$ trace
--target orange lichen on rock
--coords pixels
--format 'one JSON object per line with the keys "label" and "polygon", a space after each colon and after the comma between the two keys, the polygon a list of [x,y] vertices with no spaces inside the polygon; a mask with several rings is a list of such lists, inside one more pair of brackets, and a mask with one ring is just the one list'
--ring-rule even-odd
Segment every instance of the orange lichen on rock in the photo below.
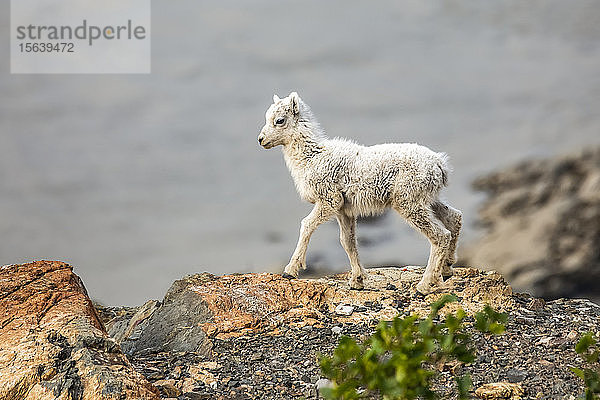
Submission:
{"label": "orange lichen on rock", "polygon": [[133,369],[114,341],[110,339],[79,277],[72,272],[72,267],[62,262],[39,261],[26,264],[0,267],[0,398],[9,400],[16,399],[86,399],[144,398],[149,399],[158,398],[156,389]]}

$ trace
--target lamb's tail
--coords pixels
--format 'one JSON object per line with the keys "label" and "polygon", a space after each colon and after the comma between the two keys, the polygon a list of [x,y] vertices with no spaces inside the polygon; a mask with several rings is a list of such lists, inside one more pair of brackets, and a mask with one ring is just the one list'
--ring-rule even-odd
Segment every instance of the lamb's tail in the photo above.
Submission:
{"label": "lamb's tail", "polygon": [[441,179],[443,186],[447,186],[450,173],[452,172],[452,168],[449,162],[449,156],[445,153],[438,153],[440,160],[438,164],[438,166],[441,172]]}

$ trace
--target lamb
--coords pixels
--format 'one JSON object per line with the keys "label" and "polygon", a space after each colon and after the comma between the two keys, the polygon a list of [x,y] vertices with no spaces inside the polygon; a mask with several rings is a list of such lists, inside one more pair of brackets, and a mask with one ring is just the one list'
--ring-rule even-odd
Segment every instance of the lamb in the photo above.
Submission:
{"label": "lamb", "polygon": [[259,144],[268,149],[281,145],[286,163],[301,199],[314,204],[314,209],[302,220],[298,244],[282,274],[290,279],[298,277],[299,271],[306,268],[305,256],[310,237],[317,227],[335,216],[340,226],[340,242],[347,254],[351,265],[350,288],[363,289],[366,273],[359,260],[356,242],[356,217],[378,215],[391,207],[429,240],[431,247],[428,263],[422,278],[415,289],[423,295],[432,292],[448,277],[452,276],[452,266],[455,262],[457,242],[462,224],[462,213],[439,198],[439,192],[447,185],[450,168],[446,153],[437,153],[419,144],[383,144],[366,147],[344,138],[329,139],[325,134],[307,104],[303,102],[296,92],[292,92],[288,97],[281,99],[274,94],[272,104],[265,113],[266,122],[258,137]]}

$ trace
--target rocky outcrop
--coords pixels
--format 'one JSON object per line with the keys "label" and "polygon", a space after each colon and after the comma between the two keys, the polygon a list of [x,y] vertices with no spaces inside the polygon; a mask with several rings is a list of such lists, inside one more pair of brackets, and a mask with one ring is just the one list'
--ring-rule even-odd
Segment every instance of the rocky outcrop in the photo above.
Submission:
{"label": "rocky outcrop", "polygon": [[600,299],[600,172],[600,147],[573,155],[547,160],[530,161],[478,179],[474,183],[474,187],[489,194],[480,212],[480,222],[487,231],[483,239],[471,245],[464,254],[466,263],[483,267],[490,266],[502,273],[516,290],[530,292],[535,295],[547,298],[570,297],[576,296]]}
{"label": "rocky outcrop", "polygon": [[[146,399],[165,398],[183,400],[268,399],[317,399],[317,387],[324,385],[318,364],[318,354],[331,354],[343,334],[361,340],[372,333],[380,319],[388,320],[398,315],[429,314],[429,304],[448,292],[454,294],[459,301],[445,306],[441,314],[461,308],[467,312],[466,328],[472,335],[477,354],[476,362],[465,366],[442,362],[435,367],[441,372],[433,385],[443,398],[455,398],[454,375],[462,368],[470,373],[480,398],[551,398],[564,398],[582,392],[582,382],[570,372],[569,366],[581,367],[582,361],[573,350],[580,333],[592,329],[600,320],[600,307],[586,300],[556,300],[550,302],[515,293],[500,274],[471,268],[455,268],[455,274],[437,291],[424,297],[414,291],[423,271],[421,267],[371,268],[363,291],[349,289],[346,274],[310,279],[289,280],[274,274],[240,274],[217,276],[205,273],[190,276],[175,282],[161,301],[152,300],[139,307],[93,307],[82,283],[64,262],[42,262],[2,267],[0,271],[0,399]],[[483,335],[472,329],[473,315],[487,304],[509,313],[506,333],[500,336]]]}
{"label": "rocky outcrop", "polygon": [[191,351],[205,355],[210,354],[212,337],[220,339],[252,333],[271,331],[284,324],[301,325],[322,325],[320,320],[324,312],[335,313],[339,322],[356,323],[377,319],[390,319],[402,312],[425,314],[429,313],[429,304],[444,294],[454,292],[462,301],[449,306],[445,310],[452,311],[459,306],[471,313],[479,311],[488,303],[500,310],[507,310],[514,306],[511,288],[500,275],[494,272],[484,272],[471,268],[455,268],[455,275],[437,292],[424,297],[417,295],[414,289],[423,272],[423,267],[405,267],[401,268],[372,268],[366,281],[366,290],[359,291],[349,288],[344,274],[312,280],[306,279],[289,280],[277,274],[237,274],[218,277],[207,273],[190,276],[174,283],[160,305],[148,302],[135,313],[118,313],[106,323],[110,334],[117,339],[127,354],[141,354],[154,352]]}
{"label": "rocky outcrop", "polygon": [[[275,274],[236,274],[217,277],[206,273],[190,276],[175,282],[162,302],[149,302],[138,309],[105,309],[106,325],[127,351],[133,365],[160,388],[163,398],[177,395],[179,399],[244,399],[261,398],[278,399],[317,398],[317,384],[322,381],[317,360],[318,353],[331,354],[342,334],[362,339],[371,334],[380,319],[389,320],[398,315],[429,314],[429,304],[447,292],[456,295],[459,301],[445,306],[443,313],[462,307],[470,316],[487,304],[510,315],[506,334],[494,338],[471,331],[478,355],[477,360],[466,368],[482,398],[509,398],[508,393],[516,399],[524,392],[524,398],[567,398],[582,391],[582,383],[569,371],[569,366],[581,366],[581,360],[573,350],[579,334],[596,326],[600,316],[600,307],[586,300],[559,300],[550,302],[524,295],[515,294],[500,274],[471,268],[456,268],[454,276],[437,292],[423,298],[414,291],[423,271],[422,267],[370,268],[365,290],[357,291],[348,287],[346,274],[310,279],[288,280]],[[440,365],[441,374],[434,385],[444,398],[455,398],[454,375],[457,365]]]}
{"label": "rocky outcrop", "polygon": [[71,400],[157,398],[158,391],[140,374],[135,371],[114,340],[109,337],[81,281],[73,272],[69,265],[59,262],[40,261],[27,264],[2,266],[0,270],[0,400],[51,399]]}

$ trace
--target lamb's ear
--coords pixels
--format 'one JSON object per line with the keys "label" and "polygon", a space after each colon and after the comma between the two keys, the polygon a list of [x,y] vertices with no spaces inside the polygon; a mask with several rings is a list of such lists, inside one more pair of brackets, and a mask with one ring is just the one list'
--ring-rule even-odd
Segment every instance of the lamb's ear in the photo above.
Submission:
{"label": "lamb's ear", "polygon": [[278,95],[276,94],[274,94],[273,97],[273,102],[276,103],[280,101],[280,99]]}
{"label": "lamb's ear", "polygon": [[291,109],[294,115],[298,115],[299,113],[299,97],[297,93],[295,92],[291,92],[289,96],[290,98],[290,103]]}

